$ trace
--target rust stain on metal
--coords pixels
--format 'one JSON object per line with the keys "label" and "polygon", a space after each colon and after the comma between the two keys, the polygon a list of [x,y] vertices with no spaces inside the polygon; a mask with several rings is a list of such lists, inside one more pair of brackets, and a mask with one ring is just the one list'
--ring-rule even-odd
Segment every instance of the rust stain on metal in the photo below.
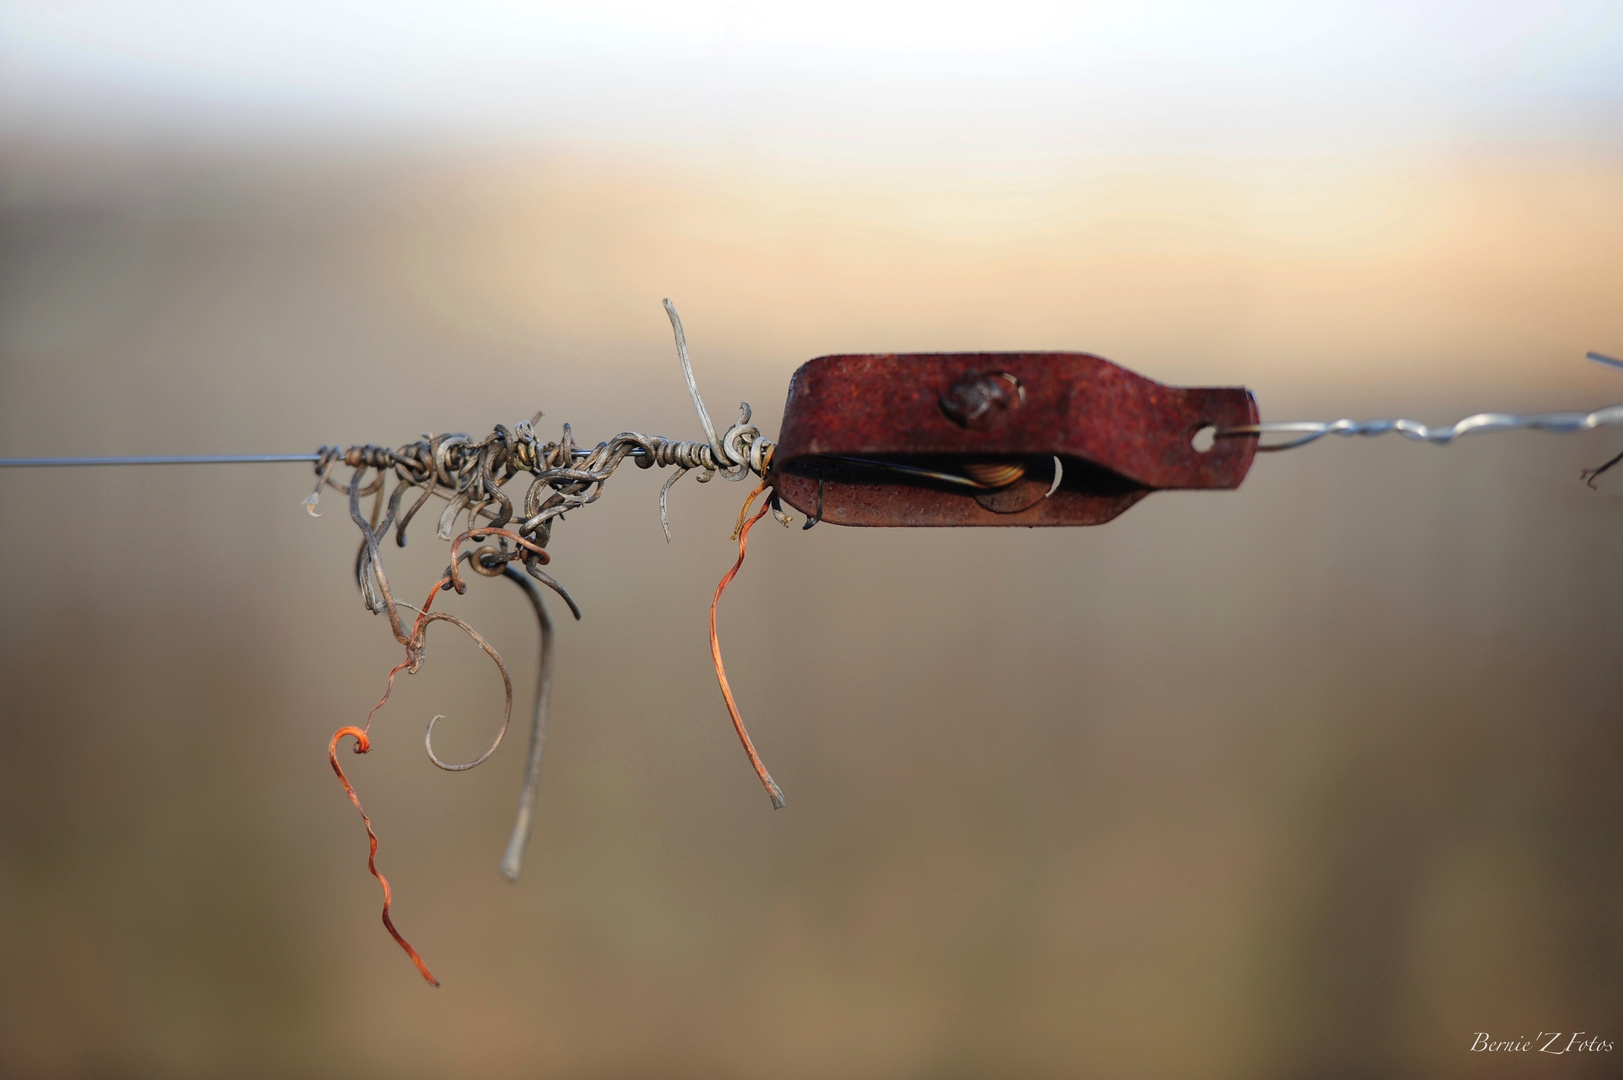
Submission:
{"label": "rust stain on metal", "polygon": [[[1255,454],[1255,438],[1221,439],[1203,453],[1191,441],[1200,429],[1257,423],[1256,401],[1245,388],[1182,388],[1166,386],[1093,355],[1078,353],[961,353],[827,356],[808,361],[793,376],[771,476],[781,498],[801,512],[837,524],[870,526],[1089,525],[1110,521],[1152,491],[1174,489],[1233,489],[1241,483]],[[966,476],[966,466],[999,462],[1025,465],[1023,477],[1000,488],[980,489],[892,471],[885,463]],[[1055,456],[1063,461],[1063,480],[1050,496]]]}

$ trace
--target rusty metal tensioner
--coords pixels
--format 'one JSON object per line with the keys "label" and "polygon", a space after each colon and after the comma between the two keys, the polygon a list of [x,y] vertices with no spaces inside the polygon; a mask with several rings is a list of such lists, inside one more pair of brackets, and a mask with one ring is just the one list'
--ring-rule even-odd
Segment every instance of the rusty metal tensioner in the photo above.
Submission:
{"label": "rusty metal tensioner", "polygon": [[1206,428],[1233,429],[1259,422],[1252,392],[1240,387],[1173,388],[1086,353],[989,353],[834,355],[811,360],[798,369],[791,382],[769,479],[783,500],[807,516],[809,526],[819,521],[858,526],[1026,526],[1093,525],[1109,522],[1152,491],[1170,489],[1234,489],[1244,480],[1256,452],[1256,438],[1219,439],[1198,450],[1195,437]]}

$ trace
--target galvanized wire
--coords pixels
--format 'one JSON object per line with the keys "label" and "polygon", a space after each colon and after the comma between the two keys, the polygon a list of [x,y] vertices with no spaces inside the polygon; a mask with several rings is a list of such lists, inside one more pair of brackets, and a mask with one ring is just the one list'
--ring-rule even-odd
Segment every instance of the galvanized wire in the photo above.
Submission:
{"label": "galvanized wire", "polygon": [[319,454],[220,455],[138,456],[81,457],[75,458],[0,458],[0,468],[9,467],[111,466],[142,465],[237,464],[266,463],[311,462],[321,459]]}
{"label": "galvanized wire", "polygon": [[[1303,446],[1329,435],[1370,437],[1395,432],[1413,441],[1445,445],[1466,434],[1520,429],[1567,433],[1589,430],[1601,427],[1623,427],[1623,405],[1615,405],[1587,413],[1568,411],[1523,414],[1492,412],[1473,414],[1447,426],[1433,427],[1412,419],[1379,419],[1359,421],[1346,418],[1326,422],[1310,421],[1271,422],[1219,428],[1212,431],[1212,438],[1259,437],[1272,434],[1294,434],[1300,437],[1277,443],[1258,445],[1258,452],[1275,452]],[[1623,369],[1623,362],[1591,351],[1586,357],[1590,360]]]}

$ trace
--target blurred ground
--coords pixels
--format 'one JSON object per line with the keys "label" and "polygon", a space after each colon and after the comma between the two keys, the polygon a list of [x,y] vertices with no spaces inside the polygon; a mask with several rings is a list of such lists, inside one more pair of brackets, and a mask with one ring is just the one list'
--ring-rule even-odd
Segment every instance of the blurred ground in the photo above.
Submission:
{"label": "blurred ground", "polygon": [[[1618,436],[1499,435],[1441,448],[1335,441],[1259,461],[1239,493],[1155,495],[1106,529],[782,532],[765,522],[721,615],[729,672],[754,737],[790,802],[772,814],[731,733],[708,664],[704,616],[743,489],[685,481],[672,492],[673,544],[659,535],[656,477],[630,469],[556,532],[554,569],[587,611],[560,631],[558,677],[535,837],[517,889],[496,876],[520,780],[522,738],[467,776],[434,771],[417,748],[428,715],[448,712],[447,753],[481,745],[500,699],[486,660],[448,634],[379,717],[374,753],[349,767],[378,829],[398,923],[446,984],[429,991],[381,928],[360,825],[322,758],[330,731],[363,718],[398,650],[353,590],[354,531],[337,505],[313,522],[298,507],[311,481],[301,466],[0,473],[5,558],[0,576],[0,1072],[8,1076],[1203,1077],[1615,1075],[1623,1043],[1623,693],[1614,656],[1623,624],[1623,477],[1589,491],[1577,474],[1619,450]],[[1402,157],[1272,176],[1126,167],[1012,187],[928,177],[905,189],[558,148],[460,155],[292,147],[275,153],[81,147],[17,138],[0,165],[0,454],[290,452],[545,416],[589,443],[623,429],[695,435],[659,299],[678,301],[713,413],[747,399],[770,435],[795,365],[839,350],[1090,349],[1166,382],[1251,384],[1268,419],[1406,413],[1441,422],[1481,408],[1595,407],[1623,399],[1623,377],[1580,363],[1585,349],[1622,353],[1623,164],[1605,155]],[[487,632],[529,694],[534,633],[507,585],[480,580],[450,606]],[[1466,1052],[1478,1030],[1506,1039],[1560,1029],[1612,1038],[1613,1054],[1510,1061]],[[429,524],[389,566],[412,598],[446,561]]]}

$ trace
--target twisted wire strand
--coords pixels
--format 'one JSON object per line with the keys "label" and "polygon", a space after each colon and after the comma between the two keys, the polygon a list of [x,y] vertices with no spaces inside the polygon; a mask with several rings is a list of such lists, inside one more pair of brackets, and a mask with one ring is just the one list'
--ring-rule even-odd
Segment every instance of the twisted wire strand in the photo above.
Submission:
{"label": "twisted wire strand", "polygon": [[1359,421],[1345,418],[1327,422],[1269,422],[1218,429],[1212,433],[1215,439],[1276,434],[1295,434],[1299,437],[1282,442],[1257,446],[1258,452],[1275,452],[1303,446],[1329,435],[1370,437],[1395,432],[1413,441],[1446,444],[1466,434],[1521,429],[1566,433],[1623,425],[1623,404],[1585,413],[1563,411],[1532,414],[1518,414],[1494,412],[1473,414],[1450,425],[1433,427],[1412,419],[1378,419]]}
{"label": "twisted wire strand", "polygon": [[[1212,431],[1212,438],[1259,437],[1274,434],[1299,436],[1282,442],[1256,446],[1259,452],[1276,452],[1304,446],[1328,435],[1371,437],[1396,432],[1413,441],[1445,445],[1466,434],[1512,430],[1538,430],[1559,433],[1569,433],[1623,425],[1623,405],[1613,405],[1592,412],[1562,411],[1526,414],[1487,412],[1470,415],[1451,425],[1434,427],[1409,419],[1379,419],[1360,421],[1344,418],[1326,422],[1310,421],[1267,422],[1219,428]],[[1616,369],[1623,369],[1623,361],[1592,351],[1586,354],[1586,359]]]}
{"label": "twisted wire strand", "polygon": [[[575,447],[571,427],[565,423],[561,439],[542,443],[528,421],[509,429],[501,425],[477,444],[465,435],[442,435],[391,448],[367,444],[347,447],[322,446],[312,458],[318,481],[304,505],[315,516],[321,491],[329,488],[347,497],[357,484],[361,496],[372,495],[391,473],[397,480],[389,521],[393,521],[406,490],[423,489],[406,515],[400,518],[397,545],[404,546],[404,529],[431,495],[448,500],[439,534],[450,540],[450,522],[465,510],[499,527],[513,519],[522,505],[521,535],[544,545],[549,521],[597,500],[607,479],[629,458],[640,468],[676,468],[678,476],[699,470],[701,483],[717,476],[734,481],[769,471],[775,445],[760,433],[747,403],[741,403],[738,419],[716,441],[678,440],[626,430],[590,449]],[[503,489],[521,473],[529,473],[529,483],[520,504]],[[340,464],[356,471],[348,484],[332,477]],[[368,471],[376,473],[368,484],[361,483]]]}

